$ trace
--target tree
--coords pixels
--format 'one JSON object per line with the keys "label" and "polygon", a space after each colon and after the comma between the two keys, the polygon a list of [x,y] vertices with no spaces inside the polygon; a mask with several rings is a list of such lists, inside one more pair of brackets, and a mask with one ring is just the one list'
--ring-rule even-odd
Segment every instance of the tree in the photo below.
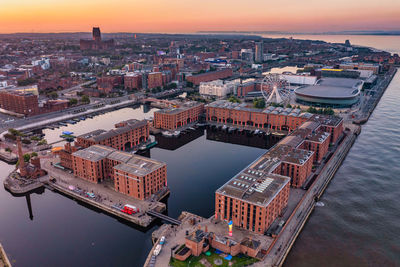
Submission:
{"label": "tree", "polygon": [[31,144],[31,141],[28,139],[23,139],[20,141],[24,144]]}
{"label": "tree", "polygon": [[69,98],[69,106],[72,106],[77,104],[78,102],[79,101],[75,98],[71,98],[70,100]]}
{"label": "tree", "polygon": [[58,97],[58,93],[53,91],[54,92],[50,92],[48,95],[49,98],[53,99],[57,99]]}
{"label": "tree", "polygon": [[34,78],[28,78],[26,79],[18,80],[17,82],[18,86],[25,86],[33,84],[37,82],[38,81]]}
{"label": "tree", "polygon": [[82,95],[81,100],[79,100],[83,103],[90,103],[90,98],[86,95]]}
{"label": "tree", "polygon": [[288,105],[287,103],[286,108],[292,108],[292,107],[289,103]]}
{"label": "tree", "polygon": [[25,162],[29,162],[29,161],[31,157],[31,155],[27,153],[28,154],[24,154],[23,157]]}
{"label": "tree", "polygon": [[36,157],[39,155],[35,152],[32,152],[30,155],[31,158]]}
{"label": "tree", "polygon": [[37,143],[39,144],[37,145],[43,145],[47,144],[47,141],[44,139],[43,139]]}
{"label": "tree", "polygon": [[10,147],[7,147],[6,146],[5,151],[10,153],[10,155],[12,151]]}
{"label": "tree", "polygon": [[192,82],[188,81],[186,83],[187,87],[193,88],[194,84]]}
{"label": "tree", "polygon": [[232,95],[228,98],[229,103],[230,102],[235,103],[240,103],[241,102],[236,96]]}
{"label": "tree", "polygon": [[33,136],[29,138],[33,141],[40,141],[40,138],[37,136]]}
{"label": "tree", "polygon": [[257,98],[253,100],[253,105],[255,108],[259,108],[260,109],[265,108],[266,104],[264,99],[263,98],[257,99]]}
{"label": "tree", "polygon": [[15,136],[22,136],[23,134],[19,131],[15,129],[11,128],[7,131],[12,135]]}

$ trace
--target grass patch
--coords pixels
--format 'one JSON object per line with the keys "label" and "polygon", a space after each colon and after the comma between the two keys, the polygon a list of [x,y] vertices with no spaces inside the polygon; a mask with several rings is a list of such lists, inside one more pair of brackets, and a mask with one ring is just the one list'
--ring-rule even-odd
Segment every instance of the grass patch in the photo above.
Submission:
{"label": "grass patch", "polygon": [[214,264],[214,260],[218,259],[222,259],[222,265],[218,265],[224,267],[229,267],[229,262],[230,262],[234,263],[230,266],[235,267],[240,267],[250,265],[258,261],[259,260],[243,255],[244,254],[239,254],[235,256],[229,261],[224,259],[219,255],[215,253],[215,249],[210,249],[211,254],[212,255],[208,256],[203,253],[198,257],[191,256],[183,262],[175,259],[171,258],[170,262],[170,266],[177,267],[201,267],[205,266],[199,261],[204,258],[213,266],[218,266]]}

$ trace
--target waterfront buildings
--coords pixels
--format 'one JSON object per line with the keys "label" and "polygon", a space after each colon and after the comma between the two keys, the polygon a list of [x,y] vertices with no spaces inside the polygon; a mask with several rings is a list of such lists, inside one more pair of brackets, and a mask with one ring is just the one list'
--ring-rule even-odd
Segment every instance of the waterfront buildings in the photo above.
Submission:
{"label": "waterfront buildings", "polygon": [[33,87],[23,87],[19,88],[5,89],[0,91],[0,108],[1,108],[9,112],[14,113],[21,115],[30,116],[51,112],[62,110],[68,107],[68,100],[49,100],[39,103],[39,100],[37,92],[37,86]]}
{"label": "waterfront buildings", "polygon": [[67,142],[62,150],[56,152],[60,158],[60,165],[65,168],[69,169],[73,169],[73,159],[72,154],[77,151],[95,145],[103,145],[115,149],[123,151],[126,150],[131,149],[147,141],[149,137],[149,124],[146,120],[140,121],[133,119],[125,121],[116,124],[114,129],[107,131],[100,129],[78,136],[75,141],[74,146]]}
{"label": "waterfront buildings", "polygon": [[289,135],[242,171],[231,179],[216,191],[215,206],[215,218],[219,220],[232,221],[233,225],[248,230],[262,234],[266,232],[276,218],[282,214],[287,205],[289,196],[289,187],[298,188],[303,187],[311,175],[313,164],[319,164],[327,156],[330,143],[335,145],[343,131],[343,119],[335,116],[313,115],[306,113],[302,113],[298,110],[269,107],[263,110],[249,108],[244,104],[235,104],[224,101],[216,101],[206,106],[207,112],[207,120],[223,124],[230,124],[244,127],[248,126],[260,129],[276,129],[290,131]]}
{"label": "waterfront buildings", "polygon": [[121,122],[115,125],[116,128],[111,130],[107,131],[100,129],[78,136],[75,143],[76,146],[86,148],[93,145],[98,144],[108,146],[119,150],[123,150],[130,149],[142,143],[147,141],[149,137],[149,125],[148,121],[144,120],[140,121],[135,119],[125,121]]}
{"label": "waterfront buildings", "polygon": [[261,249],[261,244],[259,240],[254,240],[250,237],[245,237],[242,239],[237,240],[237,238],[228,237],[219,233],[218,234],[210,231],[209,232],[206,226],[204,230],[198,229],[194,231],[185,237],[185,242],[184,246],[176,251],[173,255],[174,258],[184,262],[188,257],[192,255],[196,257],[203,253],[207,252],[211,247],[232,256],[236,256],[240,253],[252,257],[256,257]]}
{"label": "waterfront buildings", "polygon": [[264,109],[257,109],[245,103],[240,104],[238,103],[234,103],[224,100],[220,100],[211,103],[205,106],[206,110],[206,120],[214,122],[225,123],[240,126],[248,126],[269,130],[277,130],[292,131],[310,118],[313,115],[309,113],[303,113],[298,109],[286,108],[288,109],[270,106]]}
{"label": "waterfront buildings", "polygon": [[152,195],[157,193],[167,186],[167,179],[166,164],[162,162],[121,151],[102,145],[94,145],[87,148],[77,151],[72,154],[72,160],[73,172],[75,176],[93,183],[98,183],[106,180],[110,180],[114,182],[114,188],[116,191],[140,200],[149,199]]}
{"label": "waterfront buildings", "polygon": [[190,123],[198,121],[200,116],[204,110],[204,104],[192,101],[193,102],[186,102],[178,107],[173,107],[164,109],[154,112],[154,117],[153,126],[159,129],[174,130]]}
{"label": "waterfront buildings", "polygon": [[226,183],[215,192],[215,219],[232,221],[234,226],[240,227],[248,230],[262,234],[266,231],[271,224],[281,213],[287,204],[289,196],[290,178],[275,174],[265,173],[263,169],[259,167],[264,163],[260,162],[244,170]]}
{"label": "waterfront buildings", "polygon": [[39,112],[38,100],[38,96],[31,93],[25,92],[20,92],[0,91],[0,108],[13,112],[24,115],[28,116],[33,115],[37,115]]}

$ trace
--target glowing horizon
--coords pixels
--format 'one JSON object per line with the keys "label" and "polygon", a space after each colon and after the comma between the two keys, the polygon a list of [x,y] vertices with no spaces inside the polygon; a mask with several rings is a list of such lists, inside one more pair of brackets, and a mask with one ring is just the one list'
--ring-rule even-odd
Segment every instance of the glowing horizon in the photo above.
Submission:
{"label": "glowing horizon", "polygon": [[383,0],[379,1],[365,0],[339,0],[323,2],[319,0],[286,0],[284,7],[280,1],[256,0],[250,0],[245,2],[237,0],[222,0],[218,1],[210,0],[197,1],[189,0],[149,0],[143,1],[133,0],[128,3],[122,0],[114,0],[111,5],[109,1],[101,0],[92,0],[82,1],[74,0],[53,2],[55,0],[2,0],[0,12],[0,33],[31,32],[45,33],[56,32],[89,32],[93,26],[99,26],[103,32],[152,32],[179,33],[203,31],[276,31],[309,32],[379,30],[400,30],[400,0]]}

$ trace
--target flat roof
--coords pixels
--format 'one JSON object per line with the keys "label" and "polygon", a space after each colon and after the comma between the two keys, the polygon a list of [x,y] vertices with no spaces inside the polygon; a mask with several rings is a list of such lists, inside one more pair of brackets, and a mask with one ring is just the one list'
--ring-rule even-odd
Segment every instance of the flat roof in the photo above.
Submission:
{"label": "flat roof", "polygon": [[338,116],[330,115],[313,115],[313,120],[317,121],[322,124],[320,125],[331,126],[335,127],[338,126],[343,120],[343,118]]}
{"label": "flat roof", "polygon": [[127,125],[122,127],[119,127],[108,131],[102,130],[104,129],[97,130],[78,136],[78,138],[88,139],[92,140],[96,142],[99,142],[107,139],[124,133],[132,130],[133,129],[141,127],[146,125],[148,121],[144,120],[141,121],[137,120],[128,120],[120,123],[127,123]]}
{"label": "flat roof", "polygon": [[189,101],[191,102],[186,102],[182,104],[178,107],[174,108],[173,107],[169,108],[165,108],[157,111],[154,113],[172,114],[177,114],[184,111],[188,110],[188,109],[202,105],[203,104],[195,101]]}
{"label": "flat roof", "polygon": [[132,174],[136,176],[144,176],[166,165],[166,163],[156,160],[136,155],[132,155],[130,159],[125,162],[115,166],[114,169],[126,172],[127,173]]}
{"label": "flat roof", "polygon": [[128,160],[132,158],[133,155],[127,152],[116,150],[107,156],[107,160],[108,159],[116,161],[123,163],[127,162]]}
{"label": "flat roof", "polygon": [[108,155],[116,150],[110,147],[105,146],[101,145],[94,145],[85,149],[79,150],[73,153],[74,156],[77,157],[94,162],[96,162],[105,159]]}
{"label": "flat roof", "polygon": [[357,89],[346,87],[330,86],[322,85],[310,85],[306,86],[303,86],[296,89],[295,92],[296,95],[317,98],[328,98],[341,99],[354,98],[359,96],[360,94],[360,89]]}
{"label": "flat roof", "polygon": [[269,114],[286,115],[286,116],[301,117],[311,118],[312,114],[306,112],[302,113],[300,109],[294,108],[286,108],[270,106],[267,106],[263,109],[254,108],[254,107],[246,103],[234,103],[230,102],[227,100],[220,100],[212,102],[206,105],[206,107],[221,108],[226,109],[230,109],[242,111],[256,112]]}
{"label": "flat roof", "polygon": [[362,85],[362,81],[358,79],[344,78],[323,78],[317,81],[318,86],[319,85],[327,86],[340,87],[351,88],[355,88],[361,85]]}
{"label": "flat roof", "polygon": [[140,156],[117,150],[113,148],[107,146],[99,145],[94,145],[87,148],[77,151],[73,153],[74,156],[79,157],[92,162],[96,162],[105,159],[115,160],[121,163],[113,167],[117,170],[120,170],[138,176],[144,176],[148,174],[161,167],[166,165],[166,163],[156,160]]}
{"label": "flat roof", "polygon": [[249,168],[247,168],[231,179],[215,192],[221,194],[240,199],[247,202],[260,206],[267,206],[276,196],[290,181],[289,177],[271,173],[266,173]]}

